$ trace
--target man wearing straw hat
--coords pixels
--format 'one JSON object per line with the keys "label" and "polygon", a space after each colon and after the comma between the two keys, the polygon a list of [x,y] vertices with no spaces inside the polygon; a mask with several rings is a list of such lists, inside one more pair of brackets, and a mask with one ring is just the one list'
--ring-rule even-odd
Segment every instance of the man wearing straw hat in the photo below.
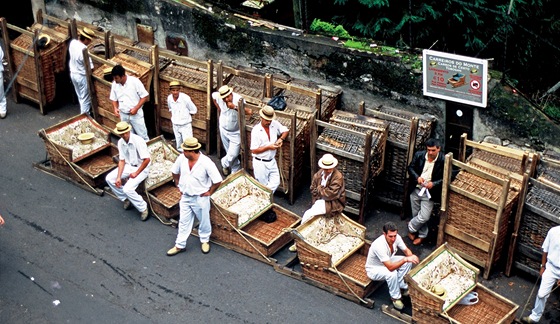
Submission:
{"label": "man wearing straw hat", "polygon": [[6,117],[7,113],[7,103],[5,91],[4,86],[3,74],[4,68],[4,54],[1,44],[0,46],[0,118],[3,119]]}
{"label": "man wearing straw hat", "polygon": [[[228,85],[224,85],[212,94],[213,101],[219,112],[219,124],[220,138],[226,152],[226,154],[221,160],[222,171],[225,176],[237,171],[241,168],[240,161],[238,157],[240,152],[241,139],[241,135],[238,118],[238,109],[239,101],[244,99],[237,93],[233,92],[233,88],[229,87]],[[252,114],[252,110],[248,108],[245,108],[245,114]]]}
{"label": "man wearing straw hat", "polygon": [[[80,104],[80,113],[85,114],[90,114],[91,110],[91,98],[86,75],[86,69],[84,60],[83,51],[92,41],[95,36],[94,32],[90,29],[85,27],[79,31],[78,39],[72,39],[68,47],[69,57],[69,63],[70,77]],[[93,70],[94,66],[90,57],[89,64]]]}
{"label": "man wearing straw hat", "polygon": [[[388,286],[393,305],[397,310],[401,310],[405,307],[401,300],[402,296],[409,296],[408,286],[404,280],[405,276],[410,270],[413,264],[419,264],[419,258],[411,252],[405,244],[402,238],[398,233],[398,228],[394,222],[386,222],[383,227],[383,234],[373,241],[368,252],[365,267],[367,275],[370,279],[378,281],[385,280]],[[404,256],[396,255],[398,248],[404,253]]]}
{"label": "man wearing straw hat", "polygon": [[[346,197],[344,177],[342,173],[336,168],[338,161],[333,155],[327,153],[319,160],[318,164],[321,169],[314,174],[312,180],[310,188],[312,195],[312,206],[304,214],[302,218],[301,224],[304,224],[317,215],[325,215],[328,217],[337,215],[343,212],[346,204]],[[292,252],[296,252],[296,244],[294,243],[288,250]]]}
{"label": "man wearing straw hat", "polygon": [[182,144],[183,154],[179,155],[171,169],[175,185],[182,194],[180,202],[180,217],[178,231],[174,246],[166,252],[168,256],[173,256],[185,251],[188,238],[193,228],[195,216],[199,221],[198,233],[201,244],[201,251],[205,254],[209,253],[210,249],[209,242],[212,230],[210,220],[210,197],[221,184],[222,178],[219,171],[216,166],[210,158],[200,152],[201,145],[195,137],[188,137]]}
{"label": "man wearing straw hat", "polygon": [[267,187],[274,193],[280,184],[280,175],[277,163],[275,159],[276,152],[282,145],[289,134],[289,129],[276,120],[274,120],[275,116],[275,112],[273,108],[269,106],[265,106],[259,112],[262,121],[254,127],[251,132],[251,142],[250,149],[253,157],[252,161],[254,176],[259,182]]}
{"label": "man wearing straw hat", "polygon": [[522,318],[521,321],[525,323],[538,323],[543,314],[547,300],[553,290],[560,287],[560,226],[555,226],[549,230],[542,246],[542,258],[540,268],[541,283],[536,296],[535,305],[530,315]]}
{"label": "man wearing straw hat", "polygon": [[[137,135],[131,133],[132,127],[126,122],[118,122],[113,132],[121,137],[118,142],[119,161],[117,167],[106,176],[106,181],[112,191],[120,201],[124,202],[124,210],[129,209],[132,204],[141,214],[141,221],[147,220],[149,213],[147,203],[137,192],[137,188],[147,177],[149,173],[150,155],[145,141]],[[123,180],[127,180],[123,185]]]}
{"label": "man wearing straw hat", "polygon": [[197,114],[197,108],[189,96],[185,93],[180,91],[181,89],[181,85],[179,81],[173,81],[169,83],[170,93],[167,99],[168,108],[171,113],[171,121],[178,151],[183,152],[181,147],[184,140],[189,137],[193,137],[192,122],[192,115]]}
{"label": "man wearing straw hat", "polygon": [[113,67],[111,74],[113,78],[110,95],[110,99],[113,105],[114,113],[121,121],[126,121],[131,125],[134,132],[146,141],[149,140],[144,118],[143,106],[148,100],[149,93],[140,80],[136,77],[125,73],[125,68],[121,65],[117,65]]}

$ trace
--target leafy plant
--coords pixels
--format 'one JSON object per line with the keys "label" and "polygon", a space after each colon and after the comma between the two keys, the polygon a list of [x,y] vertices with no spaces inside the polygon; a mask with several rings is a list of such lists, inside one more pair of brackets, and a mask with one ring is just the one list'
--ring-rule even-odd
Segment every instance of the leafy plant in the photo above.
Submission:
{"label": "leafy plant", "polygon": [[351,38],[350,34],[345,30],[343,26],[339,25],[335,26],[334,24],[322,21],[319,19],[314,19],[309,29],[314,32],[328,36],[335,36],[341,38],[347,38],[345,39]]}

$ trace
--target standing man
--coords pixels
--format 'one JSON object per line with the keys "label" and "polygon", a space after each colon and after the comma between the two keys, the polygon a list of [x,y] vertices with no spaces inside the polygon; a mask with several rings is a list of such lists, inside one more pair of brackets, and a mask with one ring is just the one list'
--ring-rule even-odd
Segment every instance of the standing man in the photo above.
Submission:
{"label": "standing man", "polygon": [[410,200],[411,204],[412,218],[408,225],[408,236],[414,245],[419,245],[427,236],[429,231],[428,222],[432,213],[434,202],[440,202],[442,189],[444,165],[444,158],[443,154],[439,154],[441,148],[438,140],[432,138],[427,140],[425,144],[427,148],[416,153],[408,167],[408,171],[410,178],[411,189]]}
{"label": "standing man", "polygon": [[113,67],[111,74],[113,78],[110,95],[110,99],[112,102],[115,116],[130,124],[135,134],[136,134],[146,141],[150,140],[149,139],[144,119],[144,115],[142,107],[147,102],[149,94],[140,80],[134,76],[126,75],[125,70],[122,65],[117,65]]}
{"label": "standing man", "polygon": [[0,118],[3,119],[6,117],[7,113],[7,104],[6,95],[4,87],[3,70],[4,72],[4,53],[1,44],[0,45]]}
{"label": "standing man", "polygon": [[[221,141],[226,151],[226,155],[221,160],[222,171],[225,176],[237,171],[241,168],[239,159],[240,147],[240,131],[238,117],[238,105],[240,100],[245,100],[238,94],[233,92],[232,88],[226,85],[224,85],[212,94],[213,101],[219,112],[219,128]],[[245,114],[252,114],[252,110],[248,108],[245,108]]]}
{"label": "standing man", "polygon": [[[383,227],[383,234],[380,236],[371,244],[366,261],[365,267],[367,275],[370,279],[378,281],[385,280],[388,286],[393,305],[397,310],[401,310],[405,307],[401,300],[401,296],[409,296],[408,286],[404,280],[405,275],[409,272],[413,264],[419,264],[419,258],[410,251],[399,234],[395,223],[391,222],[387,222]],[[406,256],[396,255],[398,247]]]}
{"label": "standing man", "polygon": [[184,140],[189,137],[193,137],[192,122],[192,115],[197,114],[197,108],[189,96],[185,93],[180,91],[181,89],[181,84],[177,81],[173,81],[169,84],[171,95],[170,93],[167,99],[168,108],[171,113],[171,119],[173,126],[173,131],[175,136],[177,151],[182,152],[181,146]]}
{"label": "standing man", "polygon": [[538,323],[542,316],[545,308],[546,302],[552,291],[554,285],[560,286],[560,226],[555,226],[549,230],[542,246],[542,250],[543,250],[540,270],[541,282],[536,298],[534,307],[530,315],[522,318],[522,322],[527,323]]}
{"label": "standing man", "polygon": [[[118,167],[111,171],[106,177],[106,181],[109,186],[118,199],[124,202],[124,210],[129,209],[131,204],[141,213],[141,221],[147,220],[149,213],[146,201],[138,194],[136,190],[139,184],[146,179],[149,173],[150,155],[145,141],[137,135],[131,133],[132,127],[126,122],[118,122],[113,132],[121,137],[117,143],[118,147],[119,157]],[[123,180],[127,181],[123,184]]]}
{"label": "standing man", "polygon": [[195,216],[199,221],[198,233],[201,244],[201,249],[204,254],[210,252],[210,246],[209,242],[212,231],[209,212],[210,212],[210,197],[221,184],[222,178],[216,166],[211,159],[199,151],[201,146],[197,139],[193,137],[189,137],[182,144],[183,154],[179,155],[171,170],[175,184],[182,195],[180,202],[180,217],[178,231],[174,247],[167,251],[167,256],[173,256],[186,250],[187,240],[192,230]]}
{"label": "standing man", "polygon": [[[302,218],[301,224],[305,223],[315,216],[320,215],[325,215],[329,217],[337,215],[343,212],[346,204],[346,198],[344,176],[336,167],[339,161],[331,154],[324,154],[322,158],[319,160],[318,164],[321,169],[314,174],[310,188],[312,195],[312,206],[304,214]],[[288,250],[292,252],[297,251],[295,242]]]}
{"label": "standing man", "polygon": [[[71,80],[75,90],[80,106],[80,113],[85,114],[91,114],[91,98],[86,75],[86,69],[84,60],[83,51],[92,41],[95,36],[94,32],[90,28],[85,27],[79,31],[78,39],[72,39],[68,47],[69,57],[69,67]],[[89,64],[93,70],[94,66],[90,57]]]}
{"label": "standing man", "polygon": [[265,106],[259,112],[262,121],[252,129],[251,136],[251,142],[250,149],[253,156],[252,164],[255,178],[262,184],[270,189],[274,193],[280,184],[280,175],[277,163],[275,159],[276,150],[281,147],[284,141],[289,134],[289,129],[276,120],[273,120],[275,116],[275,112],[273,108],[269,106]]}

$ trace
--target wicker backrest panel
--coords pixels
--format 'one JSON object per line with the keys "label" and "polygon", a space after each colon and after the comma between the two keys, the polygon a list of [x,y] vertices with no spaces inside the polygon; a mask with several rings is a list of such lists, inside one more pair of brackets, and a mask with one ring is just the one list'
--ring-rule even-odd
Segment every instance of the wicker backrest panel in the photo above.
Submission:
{"label": "wicker backrest panel", "polygon": [[243,97],[249,97],[257,99],[260,101],[264,98],[264,84],[265,80],[263,76],[262,79],[251,79],[242,77],[242,76],[233,75],[228,79],[227,85],[233,88],[233,91],[239,94]]}
{"label": "wicker backrest panel", "polygon": [[171,180],[172,178],[171,168],[175,161],[179,155],[179,153],[171,148],[161,137],[150,140],[148,143],[148,148],[151,158],[149,170],[149,174],[145,181],[145,187],[149,190]]}

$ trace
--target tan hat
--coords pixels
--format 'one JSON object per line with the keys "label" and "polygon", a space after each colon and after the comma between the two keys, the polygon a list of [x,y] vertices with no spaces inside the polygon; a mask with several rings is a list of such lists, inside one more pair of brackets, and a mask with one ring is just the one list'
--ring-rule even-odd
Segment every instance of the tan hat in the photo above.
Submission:
{"label": "tan hat", "polygon": [[226,85],[224,85],[218,89],[218,91],[220,95],[221,98],[223,99],[230,95],[233,91],[234,90],[230,87]]}
{"label": "tan hat", "polygon": [[79,31],[80,34],[85,37],[91,40],[94,38],[96,38],[95,33],[90,29],[86,27],[83,28],[83,29]]}
{"label": "tan hat", "polygon": [[446,289],[442,286],[438,284],[437,284],[432,287],[432,293],[433,293],[439,297],[443,299],[444,299],[447,297],[447,293]]}
{"label": "tan hat", "polygon": [[115,130],[114,131],[115,134],[120,135],[125,133],[131,131],[132,127],[129,123],[122,121],[118,123],[117,122]]}
{"label": "tan hat", "polygon": [[268,106],[263,107],[259,112],[259,114],[261,117],[262,118],[269,121],[273,120],[275,116],[275,112],[273,108],[267,105]]}
{"label": "tan hat", "polygon": [[338,163],[338,160],[331,154],[324,154],[322,158],[319,160],[318,164],[321,169],[332,169],[336,167]]}
{"label": "tan hat", "polygon": [[178,81],[171,81],[169,84],[169,88],[178,87],[182,86],[180,85],[182,84]]}
{"label": "tan hat", "polygon": [[37,38],[37,43],[39,48],[46,48],[49,44],[51,40],[51,38],[49,35],[45,34],[39,34]]}
{"label": "tan hat", "polygon": [[191,151],[196,150],[201,148],[201,145],[196,138],[192,137],[187,137],[181,145],[181,148],[185,151]]}

